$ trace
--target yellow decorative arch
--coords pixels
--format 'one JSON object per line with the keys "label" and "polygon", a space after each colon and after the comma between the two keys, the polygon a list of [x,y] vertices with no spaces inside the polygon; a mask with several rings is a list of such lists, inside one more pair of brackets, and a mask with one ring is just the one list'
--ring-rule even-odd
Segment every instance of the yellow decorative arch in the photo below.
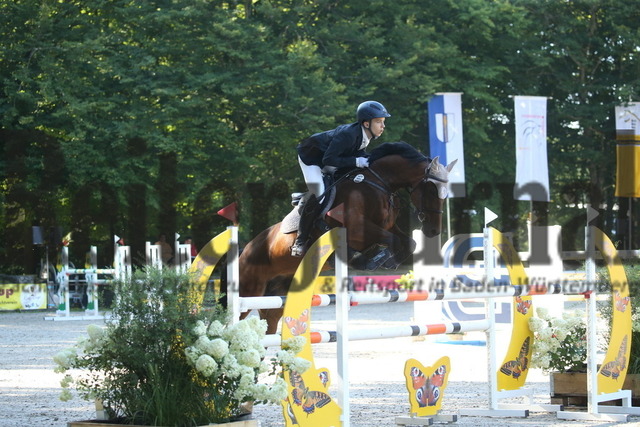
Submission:
{"label": "yellow decorative arch", "polygon": [[[504,359],[497,373],[497,380],[498,390],[517,390],[525,384],[532,352],[534,338],[528,324],[533,312],[532,300],[531,296],[515,296],[513,306],[513,325],[510,343]],[[490,227],[493,240],[493,245],[500,254],[508,270],[511,283],[525,287],[529,282],[526,272],[517,252],[510,241],[497,229]]]}
{"label": "yellow decorative arch", "polygon": [[591,227],[594,236],[596,248],[600,251],[606,263],[610,278],[612,297],[612,317],[611,334],[607,351],[597,375],[598,394],[616,392],[621,389],[626,377],[630,354],[632,324],[631,307],[629,291],[629,284],[621,260],[615,247],[606,234],[601,230],[595,227]]}
{"label": "yellow decorative arch", "polygon": [[328,371],[324,369],[316,369],[311,344],[311,304],[314,291],[314,281],[319,274],[323,265],[334,251],[338,243],[339,229],[332,229],[320,237],[310,248],[302,260],[293,278],[284,309],[282,321],[282,341],[286,340],[296,336],[303,336],[306,340],[304,346],[297,356],[305,359],[311,362],[311,367],[303,373],[299,373],[286,370],[284,374],[289,391],[287,400],[282,402],[285,421],[287,426],[299,425],[328,427],[333,426],[340,426],[341,407],[327,393],[329,382]]}
{"label": "yellow decorative arch", "polygon": [[[195,303],[199,306],[202,304],[207,284],[212,273],[215,267],[222,257],[229,251],[231,244],[232,231],[229,227],[227,230],[219,234],[209,241],[200,251],[190,266],[189,273],[193,275],[193,279],[196,285]],[[220,284],[216,281],[215,288],[216,295],[220,295]]]}

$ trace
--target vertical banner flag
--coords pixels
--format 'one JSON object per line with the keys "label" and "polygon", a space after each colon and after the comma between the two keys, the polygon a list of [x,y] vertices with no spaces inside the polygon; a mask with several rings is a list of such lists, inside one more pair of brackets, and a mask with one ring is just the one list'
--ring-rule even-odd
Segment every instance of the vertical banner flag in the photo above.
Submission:
{"label": "vertical banner flag", "polygon": [[461,93],[442,93],[434,96],[428,103],[430,154],[431,159],[439,155],[441,164],[448,164],[457,159],[458,161],[449,175],[449,197],[465,197],[465,176],[463,142],[462,114],[461,105]]}
{"label": "vertical banner flag", "polygon": [[640,197],[640,103],[630,103],[626,106],[620,106],[615,108],[616,120],[616,135],[617,145],[616,150],[617,160],[616,185],[615,196],[620,197]]}
{"label": "vertical banner flag", "polygon": [[518,200],[541,201],[550,201],[550,196],[547,155],[547,141],[546,110],[547,98],[535,96],[514,96],[515,112],[516,150],[516,180],[514,190],[514,199]]}

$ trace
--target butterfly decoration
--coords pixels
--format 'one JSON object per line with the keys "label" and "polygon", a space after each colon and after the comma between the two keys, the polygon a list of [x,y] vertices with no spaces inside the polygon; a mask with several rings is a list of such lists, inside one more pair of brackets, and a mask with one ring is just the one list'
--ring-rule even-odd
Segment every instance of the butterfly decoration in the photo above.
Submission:
{"label": "butterfly decoration", "polygon": [[622,297],[621,298],[620,292],[616,291],[614,295],[614,299],[615,309],[621,312],[625,312],[626,309],[629,304],[630,300],[630,296]]}
{"label": "butterfly decoration", "polygon": [[432,366],[425,367],[420,362],[415,359],[410,359],[405,362],[405,368],[404,372],[406,385],[409,396],[411,411],[421,416],[436,414],[441,407],[443,394],[447,384],[448,374],[450,371],[450,362],[447,356],[441,358]]}
{"label": "butterfly decoration", "polygon": [[532,304],[532,300],[531,299],[523,300],[521,296],[516,296],[515,298],[516,308],[518,312],[524,315],[526,315],[528,311]]}
{"label": "butterfly decoration", "polygon": [[289,316],[285,317],[284,320],[292,335],[297,336],[303,334],[307,331],[308,326],[309,314],[309,309],[304,309],[298,319]]}
{"label": "butterfly decoration", "polygon": [[316,408],[321,408],[331,402],[331,397],[327,394],[323,392],[310,390],[305,385],[302,376],[298,373],[294,371],[290,371],[289,377],[291,386],[293,387],[291,394],[293,401],[296,405],[301,406],[305,413],[310,414],[314,412]]}
{"label": "butterfly decoration", "polygon": [[440,396],[440,388],[444,383],[444,379],[446,372],[446,367],[443,365],[437,368],[433,374],[428,379],[421,370],[415,366],[411,368],[410,375],[412,379],[413,388],[415,389],[415,397],[420,407],[433,406],[437,403]]}
{"label": "butterfly decoration", "polygon": [[610,377],[615,380],[617,380],[621,373],[626,367],[626,354],[628,338],[628,335],[625,335],[619,348],[617,358],[601,366],[600,373],[606,377]]}
{"label": "butterfly decoration", "polygon": [[[285,399],[282,403],[285,420],[285,425],[288,427],[299,425],[294,409],[290,403],[290,401],[295,400],[303,391],[305,389],[304,382],[301,375],[292,372],[291,375],[297,375],[295,378],[291,376],[291,383],[294,387],[294,393],[292,393],[292,399]],[[315,370],[321,383],[325,390],[329,389],[330,381],[330,373],[328,369],[324,368]],[[314,406],[319,407],[324,406],[324,403],[319,405],[319,403]],[[313,368],[309,373],[313,376]],[[307,410],[303,408],[304,411],[308,414],[312,412],[307,412]],[[327,414],[323,412],[322,416],[326,416]],[[302,403],[301,399],[298,401]],[[295,403],[299,405],[301,403]]]}
{"label": "butterfly decoration", "polygon": [[530,344],[531,338],[528,336],[523,342],[518,357],[514,360],[508,361],[501,366],[500,372],[506,375],[511,376],[517,380],[521,375],[528,367],[528,359],[527,355],[529,351]]}

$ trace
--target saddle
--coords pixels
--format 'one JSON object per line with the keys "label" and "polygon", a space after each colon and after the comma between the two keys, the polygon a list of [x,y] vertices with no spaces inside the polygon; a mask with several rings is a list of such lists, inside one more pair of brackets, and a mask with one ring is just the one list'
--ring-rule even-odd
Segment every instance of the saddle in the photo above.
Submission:
{"label": "saddle", "polygon": [[[310,192],[303,193],[291,193],[293,209],[282,219],[280,231],[285,234],[290,234],[298,231],[300,220],[300,211],[299,207],[306,202],[311,194]],[[318,209],[318,219],[320,220],[315,222],[320,224],[320,229],[328,229],[328,228],[322,219],[324,216],[331,208],[335,199],[336,191],[335,181],[333,175],[325,175],[324,177],[325,191],[322,196],[323,198]]]}
{"label": "saddle", "polygon": [[[362,252],[347,248],[349,262],[350,266],[359,270],[374,271],[381,267],[390,270],[396,270],[403,260],[396,260],[394,254],[390,249],[383,245],[378,244],[374,244]],[[315,208],[316,214],[312,224],[308,225],[310,229],[312,227],[324,232],[330,229],[323,218],[333,205],[336,195],[336,179],[331,175],[325,175],[325,192],[319,206]],[[304,193],[292,193],[292,204],[294,207],[290,213],[285,216],[281,223],[280,232],[287,234],[298,232],[300,224],[302,207],[313,195],[308,192]],[[349,177],[348,173],[337,179]],[[354,179],[362,176],[357,174]],[[372,183],[368,184],[378,186],[378,184]]]}

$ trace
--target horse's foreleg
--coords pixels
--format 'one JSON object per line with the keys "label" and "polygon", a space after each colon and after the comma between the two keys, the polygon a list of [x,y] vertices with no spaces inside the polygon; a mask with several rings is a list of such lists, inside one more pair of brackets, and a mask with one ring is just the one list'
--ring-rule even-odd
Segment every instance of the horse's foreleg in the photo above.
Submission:
{"label": "horse's foreleg", "polygon": [[380,266],[390,269],[396,269],[408,256],[412,254],[416,244],[412,239],[401,232],[399,228],[395,226],[388,230],[383,228],[372,222],[363,218],[360,223],[348,229],[348,233],[349,247],[362,252],[374,245],[381,245],[386,247],[387,254],[384,249],[378,254],[373,254],[374,258],[378,257],[381,260],[373,263],[374,269]]}
{"label": "horse's foreleg", "polygon": [[402,232],[396,224],[388,231],[394,236],[396,241],[400,243],[394,246],[392,252],[393,253],[392,258],[385,262],[382,267],[384,268],[396,270],[403,261],[413,254],[416,246],[416,242],[413,239]]}

